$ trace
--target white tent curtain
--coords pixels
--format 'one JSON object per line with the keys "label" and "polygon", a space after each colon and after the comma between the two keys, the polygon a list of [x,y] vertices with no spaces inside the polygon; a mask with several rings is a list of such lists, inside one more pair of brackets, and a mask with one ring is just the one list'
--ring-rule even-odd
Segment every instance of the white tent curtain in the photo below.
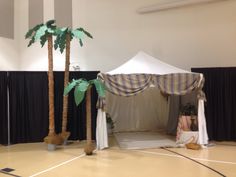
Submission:
{"label": "white tent curtain", "polygon": [[[139,116],[139,118],[135,117],[132,118],[134,119],[126,119],[128,118],[123,119],[124,114],[120,116],[119,115],[119,114],[115,115],[116,111],[114,111],[116,106],[108,108],[109,109],[111,113],[110,114],[114,116],[115,121],[119,122],[120,123],[116,125],[118,131],[133,130],[143,130],[148,128],[155,129],[164,127],[166,123],[166,121],[160,118],[163,118],[167,116],[168,116],[168,104],[165,104],[164,100],[161,101],[164,103],[161,107],[158,107],[163,110],[163,114],[161,116],[160,112],[155,112],[160,115],[159,120],[158,117],[147,115],[149,116],[145,117]],[[98,110],[97,119],[97,133],[96,131],[97,148],[100,150],[108,147],[108,137],[107,133],[106,116],[105,112],[101,109]],[[204,100],[199,98],[198,103],[198,120],[199,136],[198,143],[204,145],[204,144],[208,144],[208,136],[206,126],[206,120],[204,112]],[[137,115],[133,112],[136,110],[126,108],[125,115],[126,116]],[[149,124],[142,124],[132,123],[132,121],[136,122],[144,122],[142,121],[150,122],[157,122],[159,123],[158,127],[156,127],[156,123],[152,125],[148,123]],[[146,109],[142,109],[143,112],[150,113],[148,108],[148,112]],[[129,114],[129,110],[134,110],[132,111]],[[167,106],[162,107],[164,106],[163,105],[167,105]],[[158,105],[161,105],[161,104],[158,103]],[[127,103],[123,105],[127,105]],[[151,112],[155,114],[155,113],[151,111]],[[121,111],[123,112],[122,108]]]}
{"label": "white tent curtain", "polygon": [[108,147],[108,136],[107,131],[106,118],[106,114],[102,109],[98,109],[97,116],[97,120],[96,137],[97,149],[100,150]]}
{"label": "white tent curtain", "polygon": [[203,99],[199,99],[198,102],[198,124],[199,134],[199,138],[198,143],[203,145],[208,144],[208,136],[206,126],[206,120],[204,112],[204,101]]}

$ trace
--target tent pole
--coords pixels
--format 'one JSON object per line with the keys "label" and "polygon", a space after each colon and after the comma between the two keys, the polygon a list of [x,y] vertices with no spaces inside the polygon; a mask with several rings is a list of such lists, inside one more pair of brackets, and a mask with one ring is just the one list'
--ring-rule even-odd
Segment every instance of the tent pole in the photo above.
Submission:
{"label": "tent pole", "polygon": [[[8,141],[7,139],[8,143],[8,147],[11,143],[10,142],[10,105],[9,98],[10,100],[9,91],[9,84],[7,84],[7,115],[8,113],[7,118],[7,127],[8,133],[7,132],[8,136],[7,134],[8,137]],[[7,72],[7,81],[9,77],[9,72]]]}

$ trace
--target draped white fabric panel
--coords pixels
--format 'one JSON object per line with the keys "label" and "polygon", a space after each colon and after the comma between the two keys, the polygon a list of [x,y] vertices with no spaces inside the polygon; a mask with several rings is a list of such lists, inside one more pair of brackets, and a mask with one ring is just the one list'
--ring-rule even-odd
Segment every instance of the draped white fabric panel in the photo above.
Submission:
{"label": "draped white fabric panel", "polygon": [[97,116],[97,122],[96,135],[96,139],[97,149],[100,150],[108,147],[108,139],[107,130],[106,117],[106,113],[104,112],[100,109],[98,109]]}
{"label": "draped white fabric panel", "polygon": [[204,110],[204,101],[203,99],[199,99],[198,102],[198,121],[199,137],[199,141],[198,143],[202,145],[208,144],[208,136],[206,126],[206,120]]}
{"label": "draped white fabric panel", "polygon": [[127,97],[123,97],[110,94],[112,93],[107,93],[106,98],[106,107],[107,111],[115,122],[115,132],[132,131],[136,131],[155,130],[162,129],[166,128],[168,117],[168,102],[166,98],[161,95],[160,91],[156,88],[151,87],[145,91],[135,96]]}

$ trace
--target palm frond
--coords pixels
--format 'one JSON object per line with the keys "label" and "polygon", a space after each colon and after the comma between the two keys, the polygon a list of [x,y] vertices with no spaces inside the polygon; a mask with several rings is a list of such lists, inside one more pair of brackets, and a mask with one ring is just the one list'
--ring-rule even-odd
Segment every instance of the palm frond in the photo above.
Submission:
{"label": "palm frond", "polygon": [[70,33],[70,29],[68,28],[57,28],[55,34],[56,32],[56,38],[54,42],[54,48],[56,51],[59,47],[61,53],[63,53],[66,45],[66,35]]}
{"label": "palm frond", "polygon": [[40,27],[36,32],[35,37],[35,41],[38,41],[41,37],[45,35],[47,30],[48,29],[46,25],[44,25]]}
{"label": "palm frond", "polygon": [[25,34],[25,39],[30,38],[32,35],[34,31],[35,30],[31,29]]}
{"label": "palm frond", "polygon": [[68,84],[64,89],[64,96],[68,95],[69,93],[79,82],[78,80],[74,80],[74,79],[69,83]]}
{"label": "palm frond", "polygon": [[99,97],[105,97],[105,86],[100,80],[96,79],[95,79],[88,81],[85,79],[79,79],[77,80],[72,80],[72,82],[68,84],[66,88],[64,90],[64,95],[68,95],[70,91],[74,88],[74,96],[75,102],[77,106],[83,101],[85,94],[89,87],[89,86],[94,85],[95,85],[97,93],[98,93]]}
{"label": "palm frond", "polygon": [[80,86],[76,86],[74,90],[74,97],[76,105],[77,106],[83,101],[85,94],[85,92],[80,90],[79,87]]}
{"label": "palm frond", "polygon": [[85,35],[86,34],[82,31],[77,29],[75,30],[73,30],[72,33],[75,38],[80,39],[84,39]]}
{"label": "palm frond", "polygon": [[33,37],[36,31],[42,26],[44,25],[42,24],[38,24],[40,25],[37,25],[28,31],[25,36],[25,39]]}
{"label": "palm frond", "polygon": [[62,33],[62,35],[60,37],[59,44],[58,45],[60,49],[60,52],[63,53],[66,45],[66,33]]}
{"label": "palm frond", "polygon": [[90,82],[90,83],[95,85],[96,90],[100,98],[101,97],[105,97],[105,92],[106,88],[105,90],[105,84],[101,81],[98,79],[94,79],[88,82]]}
{"label": "palm frond", "polygon": [[83,45],[83,43],[81,39],[79,39],[80,46],[82,47]]}
{"label": "palm frond", "polygon": [[47,36],[51,35],[55,35],[56,25],[54,25],[55,21],[56,20],[50,20],[43,24],[39,24],[34,27],[27,32],[25,36],[26,39],[30,39],[28,46],[28,47],[32,45],[34,43],[38,41],[40,41],[42,47],[44,46],[47,40]]}
{"label": "palm frond", "polygon": [[82,28],[79,28],[77,29],[85,33],[86,36],[87,34],[87,37],[92,38],[94,37],[87,31]]}
{"label": "palm frond", "polygon": [[35,41],[33,37],[29,42],[28,45],[29,48]]}
{"label": "palm frond", "polygon": [[49,27],[53,25],[53,23],[54,25],[56,21],[54,20],[49,20],[46,22],[46,26]]}
{"label": "palm frond", "polygon": [[43,47],[45,44],[47,40],[47,36],[45,35],[41,37],[40,40],[41,47]]}

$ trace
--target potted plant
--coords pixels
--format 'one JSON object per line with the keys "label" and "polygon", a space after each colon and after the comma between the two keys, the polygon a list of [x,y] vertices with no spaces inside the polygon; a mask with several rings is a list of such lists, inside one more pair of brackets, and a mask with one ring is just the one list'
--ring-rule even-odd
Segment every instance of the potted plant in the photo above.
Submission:
{"label": "potted plant", "polygon": [[108,113],[106,113],[106,117],[107,129],[108,134],[111,135],[113,132],[114,126],[114,122],[111,117]]}
{"label": "potted plant", "polygon": [[182,124],[182,129],[185,131],[196,131],[198,130],[197,123],[197,112],[196,108],[193,104],[189,103],[185,104],[187,105],[181,106],[180,113],[181,116],[180,117],[181,120],[180,120]]}
{"label": "potted plant", "polygon": [[181,106],[181,107],[180,111],[181,115],[191,116],[192,115],[196,115],[197,114],[196,107],[190,103],[185,104],[187,105]]}

